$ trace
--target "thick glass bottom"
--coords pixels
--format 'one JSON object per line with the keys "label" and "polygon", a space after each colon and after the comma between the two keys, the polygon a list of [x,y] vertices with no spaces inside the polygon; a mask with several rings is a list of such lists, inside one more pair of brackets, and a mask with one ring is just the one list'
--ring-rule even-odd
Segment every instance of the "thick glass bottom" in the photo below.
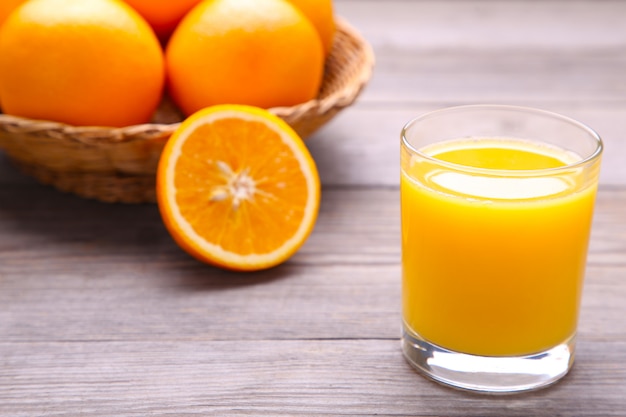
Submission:
{"label": "thick glass bottom", "polygon": [[405,357],[411,365],[424,375],[436,381],[456,388],[487,393],[510,393],[540,389],[556,382],[567,374],[574,362],[575,336],[546,351],[524,356],[480,356],[461,353],[448,350],[428,342],[413,332],[404,325],[402,339],[402,349]]}

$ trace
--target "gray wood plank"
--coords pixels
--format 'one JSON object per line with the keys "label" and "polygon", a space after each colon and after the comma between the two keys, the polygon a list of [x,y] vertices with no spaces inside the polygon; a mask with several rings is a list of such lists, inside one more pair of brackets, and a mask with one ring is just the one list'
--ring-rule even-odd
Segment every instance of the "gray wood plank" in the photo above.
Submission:
{"label": "gray wood plank", "polygon": [[622,76],[626,63],[626,31],[622,30],[626,22],[626,4],[622,1],[543,1],[539,2],[517,1],[487,1],[388,1],[382,2],[338,1],[336,11],[356,27],[374,48],[377,59],[375,74],[362,101],[404,102],[565,101],[585,102],[590,100],[623,101],[626,85]]}
{"label": "gray wood plank", "polygon": [[626,35],[623,28],[626,5],[622,0],[495,0],[334,0],[336,13],[352,22],[375,47],[396,46],[400,48],[432,49],[436,50],[461,48],[482,49],[556,49],[569,50],[594,49],[601,45],[610,48],[622,48],[626,46]]}
{"label": "gray wood plank", "polygon": [[[359,29],[376,50],[377,64],[373,79],[360,99],[307,142],[319,166],[324,185],[320,216],[311,238],[291,260],[276,269],[252,274],[224,272],[191,259],[175,245],[163,227],[155,205],[110,205],[79,199],[39,185],[15,171],[0,151],[0,416],[255,416],[259,415],[502,416],[626,416],[626,285],[626,141],[623,136],[626,117],[626,2],[618,0],[580,1],[462,0],[335,0],[337,12]],[[399,347],[400,314],[399,131],[403,124],[420,113],[446,106],[479,102],[501,102],[545,108],[579,119],[599,131],[606,141],[601,190],[598,197],[579,327],[577,362],[571,374],[553,388],[523,395],[488,397],[455,391],[423,379],[404,362]]]}
{"label": "gray wood plank", "polygon": [[[469,104],[464,102],[446,103],[441,102],[407,105],[376,105],[361,103],[341,114],[333,121],[308,140],[307,144],[316,161],[324,185],[360,186],[379,185],[397,187],[399,183],[400,132],[405,123],[421,114],[450,105]],[[624,135],[626,124],[626,102],[622,105],[600,105],[540,103],[535,102],[508,103],[534,107],[562,114],[580,121],[591,127],[599,133],[605,143],[600,180],[603,185],[626,185],[626,139]]]}
{"label": "gray wood plank", "polygon": [[[161,224],[156,207],[149,205],[136,206],[106,205],[60,194],[42,187],[23,188],[17,187],[0,189],[0,198],[12,204],[0,207],[0,268],[0,333],[2,340],[24,343],[54,341],[234,340],[337,339],[392,339],[398,337],[400,293],[400,240],[398,191],[394,189],[326,189],[316,229],[301,251],[285,264],[272,270],[246,275],[222,271],[193,260],[175,245]],[[601,190],[599,197],[589,256],[589,268],[580,327],[583,337],[596,340],[626,340],[626,327],[617,325],[626,315],[626,286],[622,285],[626,266],[626,188]]]}
{"label": "gray wood plank", "polygon": [[624,416],[626,399],[620,386],[626,379],[626,371],[622,362],[626,354],[626,344],[622,341],[613,343],[581,341],[577,361],[571,373],[555,386],[539,392],[520,395],[487,397],[455,391],[428,381],[412,370],[402,357],[398,340],[353,340],[333,341],[312,339],[293,341],[255,341],[115,342],[77,342],[28,344],[0,342],[4,363],[0,370],[0,415],[16,417],[80,415],[85,416],[245,416],[249,415],[296,416],[530,416]]}
{"label": "gray wood plank", "polygon": [[510,49],[474,50],[461,48],[457,50],[426,50],[416,49],[396,50],[386,46],[375,51],[377,62],[374,75],[360,100],[373,103],[486,102],[507,103],[536,101],[547,102],[592,102],[623,103],[626,89],[622,74],[626,64],[626,48],[620,49],[601,48],[590,50],[565,51],[561,50]]}
{"label": "gray wood plank", "polygon": [[448,106],[481,103],[501,103],[536,107],[564,114],[584,122],[599,132],[606,144],[601,182],[605,184],[626,184],[626,143],[624,136],[626,113],[626,83],[623,76],[626,72],[626,3],[621,1],[544,1],[538,2],[516,1],[384,1],[343,0],[337,2],[337,12],[353,24],[373,46],[377,59],[374,75],[357,105],[347,110],[308,142],[317,161],[325,184],[358,185],[377,184],[396,185],[400,128],[411,118],[428,111]]}

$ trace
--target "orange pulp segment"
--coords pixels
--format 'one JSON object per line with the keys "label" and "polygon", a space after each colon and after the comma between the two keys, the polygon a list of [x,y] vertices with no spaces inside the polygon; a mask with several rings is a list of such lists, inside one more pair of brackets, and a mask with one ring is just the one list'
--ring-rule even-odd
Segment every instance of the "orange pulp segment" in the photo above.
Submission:
{"label": "orange pulp segment", "polygon": [[168,141],[160,158],[157,175],[157,200],[164,223],[175,241],[187,252],[201,261],[227,269],[247,271],[269,268],[284,262],[300,248],[311,232],[317,217],[320,199],[320,181],[314,161],[300,137],[284,121],[265,110],[255,107],[239,105],[218,105],[201,110],[186,119]]}

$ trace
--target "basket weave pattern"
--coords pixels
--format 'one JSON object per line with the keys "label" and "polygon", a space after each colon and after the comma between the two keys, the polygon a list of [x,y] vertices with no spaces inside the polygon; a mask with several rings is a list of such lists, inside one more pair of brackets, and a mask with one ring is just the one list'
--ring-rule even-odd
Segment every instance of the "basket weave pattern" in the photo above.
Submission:
{"label": "basket weave pattern", "polygon": [[[180,112],[165,98],[154,118],[154,123],[120,128],[76,127],[54,122],[39,121],[0,114],[0,146],[21,171],[43,183],[52,185],[60,190],[107,202],[141,203],[155,201],[155,174],[159,158],[165,142],[176,129],[182,119]],[[369,80],[374,63],[374,57],[369,45],[346,21],[338,20],[334,47],[327,59],[323,84],[317,98],[296,106],[271,108],[271,112],[282,118],[304,138],[309,136],[343,109],[352,104]]]}

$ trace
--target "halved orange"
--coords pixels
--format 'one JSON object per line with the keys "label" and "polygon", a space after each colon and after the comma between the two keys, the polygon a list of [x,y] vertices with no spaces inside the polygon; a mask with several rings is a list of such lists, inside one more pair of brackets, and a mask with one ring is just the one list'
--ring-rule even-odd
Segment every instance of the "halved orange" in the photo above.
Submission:
{"label": "halved orange", "polygon": [[197,259],[226,269],[248,271],[270,268],[287,260],[302,246],[312,231],[317,217],[320,200],[320,181],[315,163],[302,140],[289,125],[266,110],[255,107],[236,105],[218,105],[201,110],[186,119],[167,142],[160,159],[157,174],[157,200],[162,218],[167,229],[179,246]]}

